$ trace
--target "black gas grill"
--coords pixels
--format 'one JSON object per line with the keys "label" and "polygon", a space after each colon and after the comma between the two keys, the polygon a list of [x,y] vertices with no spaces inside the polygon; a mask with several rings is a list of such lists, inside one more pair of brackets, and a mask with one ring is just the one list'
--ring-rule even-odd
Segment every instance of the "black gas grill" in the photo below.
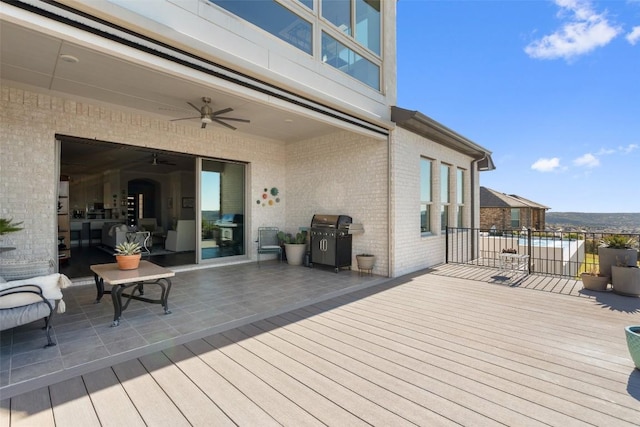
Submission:
{"label": "black gas grill", "polygon": [[317,214],[313,216],[310,229],[311,253],[311,265],[316,264],[328,265],[335,268],[336,274],[342,267],[351,267],[352,253],[352,236],[349,232],[349,226],[352,222],[352,218],[345,215],[331,215]]}

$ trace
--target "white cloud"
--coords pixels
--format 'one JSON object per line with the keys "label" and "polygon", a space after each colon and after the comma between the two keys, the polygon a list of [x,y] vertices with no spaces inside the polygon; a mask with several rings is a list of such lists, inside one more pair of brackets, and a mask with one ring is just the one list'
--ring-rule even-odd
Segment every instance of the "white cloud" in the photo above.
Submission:
{"label": "white cloud", "polygon": [[552,172],[559,168],[560,168],[560,159],[556,157],[552,158],[541,158],[537,160],[533,165],[532,163],[531,169],[541,172]]}
{"label": "white cloud", "polygon": [[640,147],[636,144],[629,144],[628,146],[624,147],[619,147],[619,150],[624,153],[627,154],[628,154],[635,150],[639,148]]}
{"label": "white cloud", "polygon": [[582,156],[577,158],[573,161],[574,165],[579,166],[583,166],[589,168],[599,167],[600,163],[599,159],[592,154],[591,153],[587,153]]}
{"label": "white cloud", "polygon": [[612,149],[608,149],[602,148],[595,154],[598,156],[604,155],[608,155],[616,153],[616,150]]}
{"label": "white cloud", "polygon": [[553,59],[562,58],[567,59],[590,52],[598,47],[605,46],[610,42],[623,30],[619,27],[609,24],[604,13],[600,14],[593,10],[591,3],[587,0],[554,0],[561,9],[558,15],[562,18],[566,15],[570,16],[562,27],[553,33],[534,41],[525,47],[525,51],[530,57],[538,59]]}
{"label": "white cloud", "polygon": [[640,42],[640,26],[635,26],[630,33],[629,32],[626,36],[627,41],[632,45],[635,45],[639,40]]}

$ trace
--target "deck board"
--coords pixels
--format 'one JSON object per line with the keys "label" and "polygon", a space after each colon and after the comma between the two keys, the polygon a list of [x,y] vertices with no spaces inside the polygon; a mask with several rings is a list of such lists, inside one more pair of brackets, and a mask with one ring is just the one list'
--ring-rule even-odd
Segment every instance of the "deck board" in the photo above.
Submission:
{"label": "deck board", "polygon": [[232,422],[208,396],[175,365],[168,358],[164,353],[161,352],[139,358],[139,360],[156,382],[160,385],[191,425],[198,426],[210,426],[214,419],[216,426],[235,426]]}
{"label": "deck board", "polygon": [[151,375],[147,375],[147,371],[139,360],[137,359],[130,361],[121,363],[112,367],[114,371],[125,391],[147,425],[189,426],[189,423],[173,402],[158,384]]}
{"label": "deck board", "polygon": [[57,425],[64,426],[76,425],[85,427],[100,426],[100,423],[84,383],[81,377],[76,377],[50,386],[50,391],[51,399],[55,420]]}
{"label": "deck board", "polygon": [[638,322],[640,299],[583,290],[580,281],[543,276],[501,277],[496,269],[442,266],[428,272],[392,281],[374,290],[363,290],[316,303],[94,372],[0,402],[0,427],[66,425],[76,419],[83,425],[151,425],[168,424],[262,426],[370,425],[471,426],[498,425],[537,426],[636,426],[640,424],[640,370],[635,370],[625,345],[624,326]]}
{"label": "deck board", "polygon": [[89,394],[93,403],[98,418],[102,426],[108,427],[112,426],[117,427],[125,425],[129,427],[140,426],[145,426],[144,421],[111,368],[104,368],[82,376]]}

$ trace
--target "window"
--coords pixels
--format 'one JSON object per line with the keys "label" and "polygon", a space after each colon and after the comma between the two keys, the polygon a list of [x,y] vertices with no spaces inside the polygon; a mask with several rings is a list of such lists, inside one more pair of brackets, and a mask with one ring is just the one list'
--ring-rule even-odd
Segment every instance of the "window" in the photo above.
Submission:
{"label": "window", "polygon": [[464,200],[465,202],[464,193],[464,169],[457,169],[456,182],[456,207],[457,227],[461,229],[464,225],[464,218],[463,214],[464,210]]}
{"label": "window", "polygon": [[441,230],[445,230],[449,223],[449,210],[450,200],[449,189],[450,191],[449,182],[449,176],[450,166],[442,164],[440,168],[440,188],[441,210]]}
{"label": "window", "polygon": [[313,10],[313,0],[298,0],[300,3]]}
{"label": "window", "polygon": [[511,228],[520,228],[520,209],[518,208],[511,208]]}
{"label": "window", "polygon": [[355,37],[357,42],[361,45],[367,48],[378,55],[381,53],[380,44],[381,46],[380,0],[356,0],[356,32]]}
{"label": "window", "polygon": [[[380,92],[381,84],[381,6],[382,0],[297,0],[303,7],[292,4],[287,5],[275,0],[208,0],[212,3],[253,24],[308,54],[313,56],[315,51],[316,59],[328,64]],[[313,47],[321,42],[320,57],[317,57],[318,50]]]}
{"label": "window", "polygon": [[[312,24],[273,0],[245,0],[241,1],[227,0],[209,0],[213,3],[257,26],[297,48],[311,55],[312,53]],[[303,5],[309,3],[302,1]]]}
{"label": "window", "polygon": [[377,90],[380,90],[380,72],[379,67],[368,60],[359,55],[351,49],[324,32],[322,34],[322,62],[326,63],[336,68],[353,77]]}
{"label": "window", "polygon": [[426,233],[431,232],[431,215],[432,193],[432,177],[431,173],[432,165],[432,161],[421,157],[420,164],[420,219],[421,233]]}
{"label": "window", "polygon": [[353,38],[362,46],[370,50],[380,56],[381,34],[381,18],[380,14],[381,0],[322,0],[322,17],[330,22],[337,27],[340,32]]}

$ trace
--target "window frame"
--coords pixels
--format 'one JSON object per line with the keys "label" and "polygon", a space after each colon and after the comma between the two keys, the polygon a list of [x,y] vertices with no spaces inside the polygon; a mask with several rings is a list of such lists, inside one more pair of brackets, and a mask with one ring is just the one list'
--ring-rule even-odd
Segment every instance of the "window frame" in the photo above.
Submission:
{"label": "window frame", "polygon": [[[510,225],[512,229],[520,229],[521,225],[521,209],[519,208],[510,208]],[[517,213],[517,219],[515,220],[514,219],[514,213]],[[516,225],[514,221],[518,222],[517,223]]]}
{"label": "window frame", "polygon": [[[423,156],[420,156],[420,194],[419,199],[420,231],[422,236],[431,235],[433,234],[433,223],[432,219],[433,201],[433,168],[434,160]],[[429,164],[428,177],[428,200],[423,200],[424,190],[423,186],[425,177],[423,165]],[[425,221],[422,220],[422,212],[425,212]]]}
{"label": "window frame", "polygon": [[[444,163],[440,163],[440,180],[439,184],[440,194],[440,227],[441,231],[445,231],[450,222],[451,191],[451,165]],[[446,177],[446,187],[443,188],[444,182]],[[443,192],[446,197],[443,197]]]}
{"label": "window frame", "polygon": [[464,228],[464,219],[465,195],[465,187],[464,183],[465,179],[465,170],[461,168],[457,168],[456,171],[456,223],[458,228]]}

